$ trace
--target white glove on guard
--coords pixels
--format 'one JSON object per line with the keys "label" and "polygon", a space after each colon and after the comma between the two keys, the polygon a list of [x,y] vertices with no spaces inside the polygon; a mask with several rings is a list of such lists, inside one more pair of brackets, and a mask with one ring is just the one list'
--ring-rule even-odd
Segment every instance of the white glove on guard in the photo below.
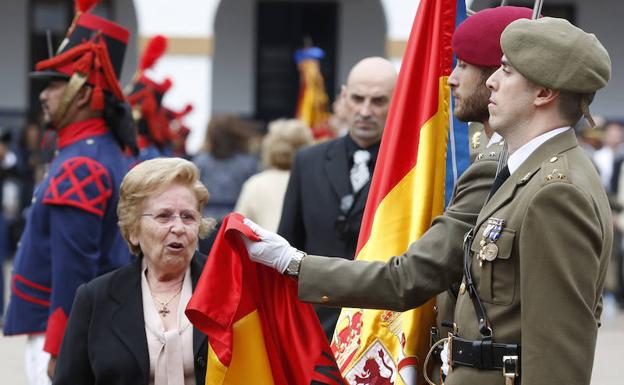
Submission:
{"label": "white glove on guard", "polygon": [[244,242],[251,260],[273,268],[283,274],[287,267],[296,254],[297,249],[291,246],[284,238],[261,227],[249,219],[245,218],[244,222],[260,239],[260,241],[253,241],[243,236],[242,238]]}

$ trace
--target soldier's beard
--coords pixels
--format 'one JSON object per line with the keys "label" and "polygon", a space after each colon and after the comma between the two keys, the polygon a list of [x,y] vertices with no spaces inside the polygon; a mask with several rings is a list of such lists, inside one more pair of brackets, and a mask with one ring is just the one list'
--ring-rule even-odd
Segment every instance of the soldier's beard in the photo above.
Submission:
{"label": "soldier's beard", "polygon": [[483,85],[478,87],[476,91],[468,98],[462,99],[462,103],[459,107],[455,109],[455,117],[461,121],[468,122],[485,122],[489,117],[488,105],[490,96],[490,91]]}

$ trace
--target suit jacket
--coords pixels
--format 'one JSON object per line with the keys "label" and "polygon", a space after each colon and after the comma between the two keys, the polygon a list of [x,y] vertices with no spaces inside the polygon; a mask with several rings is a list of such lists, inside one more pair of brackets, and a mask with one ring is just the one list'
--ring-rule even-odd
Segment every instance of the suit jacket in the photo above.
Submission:
{"label": "suit jacket", "polygon": [[[357,244],[357,238],[370,185],[368,182],[355,197],[351,209],[346,213],[341,210],[341,200],[352,193],[349,162],[347,154],[347,137],[343,137],[305,148],[297,152],[286,192],[282,214],[278,231],[293,246],[308,253],[349,259],[353,259]],[[323,308],[316,306],[316,310],[327,337],[331,340],[340,309]],[[336,227],[336,221],[342,215],[342,222],[348,234],[347,238]]]}
{"label": "suit jacket", "polygon": [[[577,142],[573,131],[569,130],[552,138],[537,149],[507,180],[481,210],[476,223],[476,238],[471,249],[471,273],[492,328],[494,342],[521,344],[521,376],[523,385],[548,384],[589,384],[600,311],[600,301],[612,239],[612,220],[606,195],[593,165]],[[447,277],[461,275],[461,258],[443,256],[451,250],[442,243],[439,250],[430,250],[431,254],[439,253],[440,258],[433,260],[420,251],[425,245],[420,241],[412,245],[407,253],[385,264],[346,266],[317,257],[308,257],[303,260],[299,279],[300,297],[304,300],[317,301],[326,294],[335,305],[386,308],[402,310],[420,305],[436,291],[450,282]],[[500,371],[483,371],[456,365],[444,383],[448,385],[504,384],[505,380]],[[454,313],[460,337],[475,340],[480,340],[474,308],[467,292],[461,289]],[[505,223],[500,237],[496,242],[499,251],[495,260],[480,264],[477,258],[480,247],[480,240],[489,218],[503,219]],[[357,288],[335,284],[332,277],[342,277],[343,282],[358,282]],[[460,236],[458,232],[448,233],[450,240]],[[458,240],[447,243],[462,244]]]}
{"label": "suit jacket", "polygon": [[[149,384],[149,357],[143,313],[143,302],[141,288],[141,261],[138,259],[130,264],[81,286],[78,290],[58,359],[53,385],[103,384],[130,385]],[[193,349],[197,384],[204,384],[206,371],[207,337],[202,333],[193,327]],[[201,273],[204,260],[198,254],[191,260],[191,276],[194,289]]]}

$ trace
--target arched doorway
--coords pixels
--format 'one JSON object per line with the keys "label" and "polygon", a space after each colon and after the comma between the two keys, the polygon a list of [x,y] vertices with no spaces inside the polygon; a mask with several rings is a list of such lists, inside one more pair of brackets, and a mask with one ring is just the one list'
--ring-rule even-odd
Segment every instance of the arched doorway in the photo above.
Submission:
{"label": "arched doorway", "polygon": [[321,0],[317,1],[303,0],[229,0],[220,2],[215,16],[212,88],[212,113],[233,112],[247,117],[268,120],[282,115],[293,116],[298,82],[293,56],[295,50],[305,35],[312,35],[315,44],[328,51],[328,57],[322,68],[328,91],[332,95],[345,79],[351,66],[363,57],[375,55],[384,56],[386,47],[386,20],[382,3],[378,0],[360,0],[356,2],[345,0]]}

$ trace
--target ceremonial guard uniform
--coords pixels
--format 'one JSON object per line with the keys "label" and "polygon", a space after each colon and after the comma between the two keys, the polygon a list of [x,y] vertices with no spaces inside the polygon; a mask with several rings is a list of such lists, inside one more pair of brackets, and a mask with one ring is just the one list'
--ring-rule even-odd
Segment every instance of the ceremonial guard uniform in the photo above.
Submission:
{"label": "ceremonial guard uniform", "polygon": [[[130,110],[123,107],[123,97],[117,79],[119,75],[129,34],[124,28],[89,13],[80,13],[76,18],[56,56],[38,63],[32,76],[54,81],[64,80],[67,84],[62,105],[54,111],[51,123],[58,132],[58,150],[46,176],[35,192],[26,225],[16,255],[12,280],[12,292],[4,329],[6,335],[46,333],[44,350],[56,357],[58,353],[77,287],[106,272],[127,264],[130,259],[129,251],[118,230],[116,210],[120,184],[127,168],[123,155],[124,138],[131,138],[134,132],[121,132],[122,128],[132,130],[132,125],[123,125],[117,112]],[[56,126],[71,108],[70,103],[77,99],[83,87],[91,87],[91,104],[87,107],[94,111],[104,110],[100,117],[74,122],[60,127]],[[121,125],[110,126],[113,121]]]}
{"label": "ceremonial guard uniform", "polygon": [[139,153],[138,162],[164,156],[171,156],[170,144],[173,138],[169,130],[169,119],[162,103],[165,93],[169,90],[172,84],[170,78],[159,83],[145,75],[145,71],[153,66],[166,50],[167,39],[160,34],[150,40],[141,58],[140,63],[128,96],[128,100],[132,106],[133,116],[136,122],[138,130],[138,141]]}

